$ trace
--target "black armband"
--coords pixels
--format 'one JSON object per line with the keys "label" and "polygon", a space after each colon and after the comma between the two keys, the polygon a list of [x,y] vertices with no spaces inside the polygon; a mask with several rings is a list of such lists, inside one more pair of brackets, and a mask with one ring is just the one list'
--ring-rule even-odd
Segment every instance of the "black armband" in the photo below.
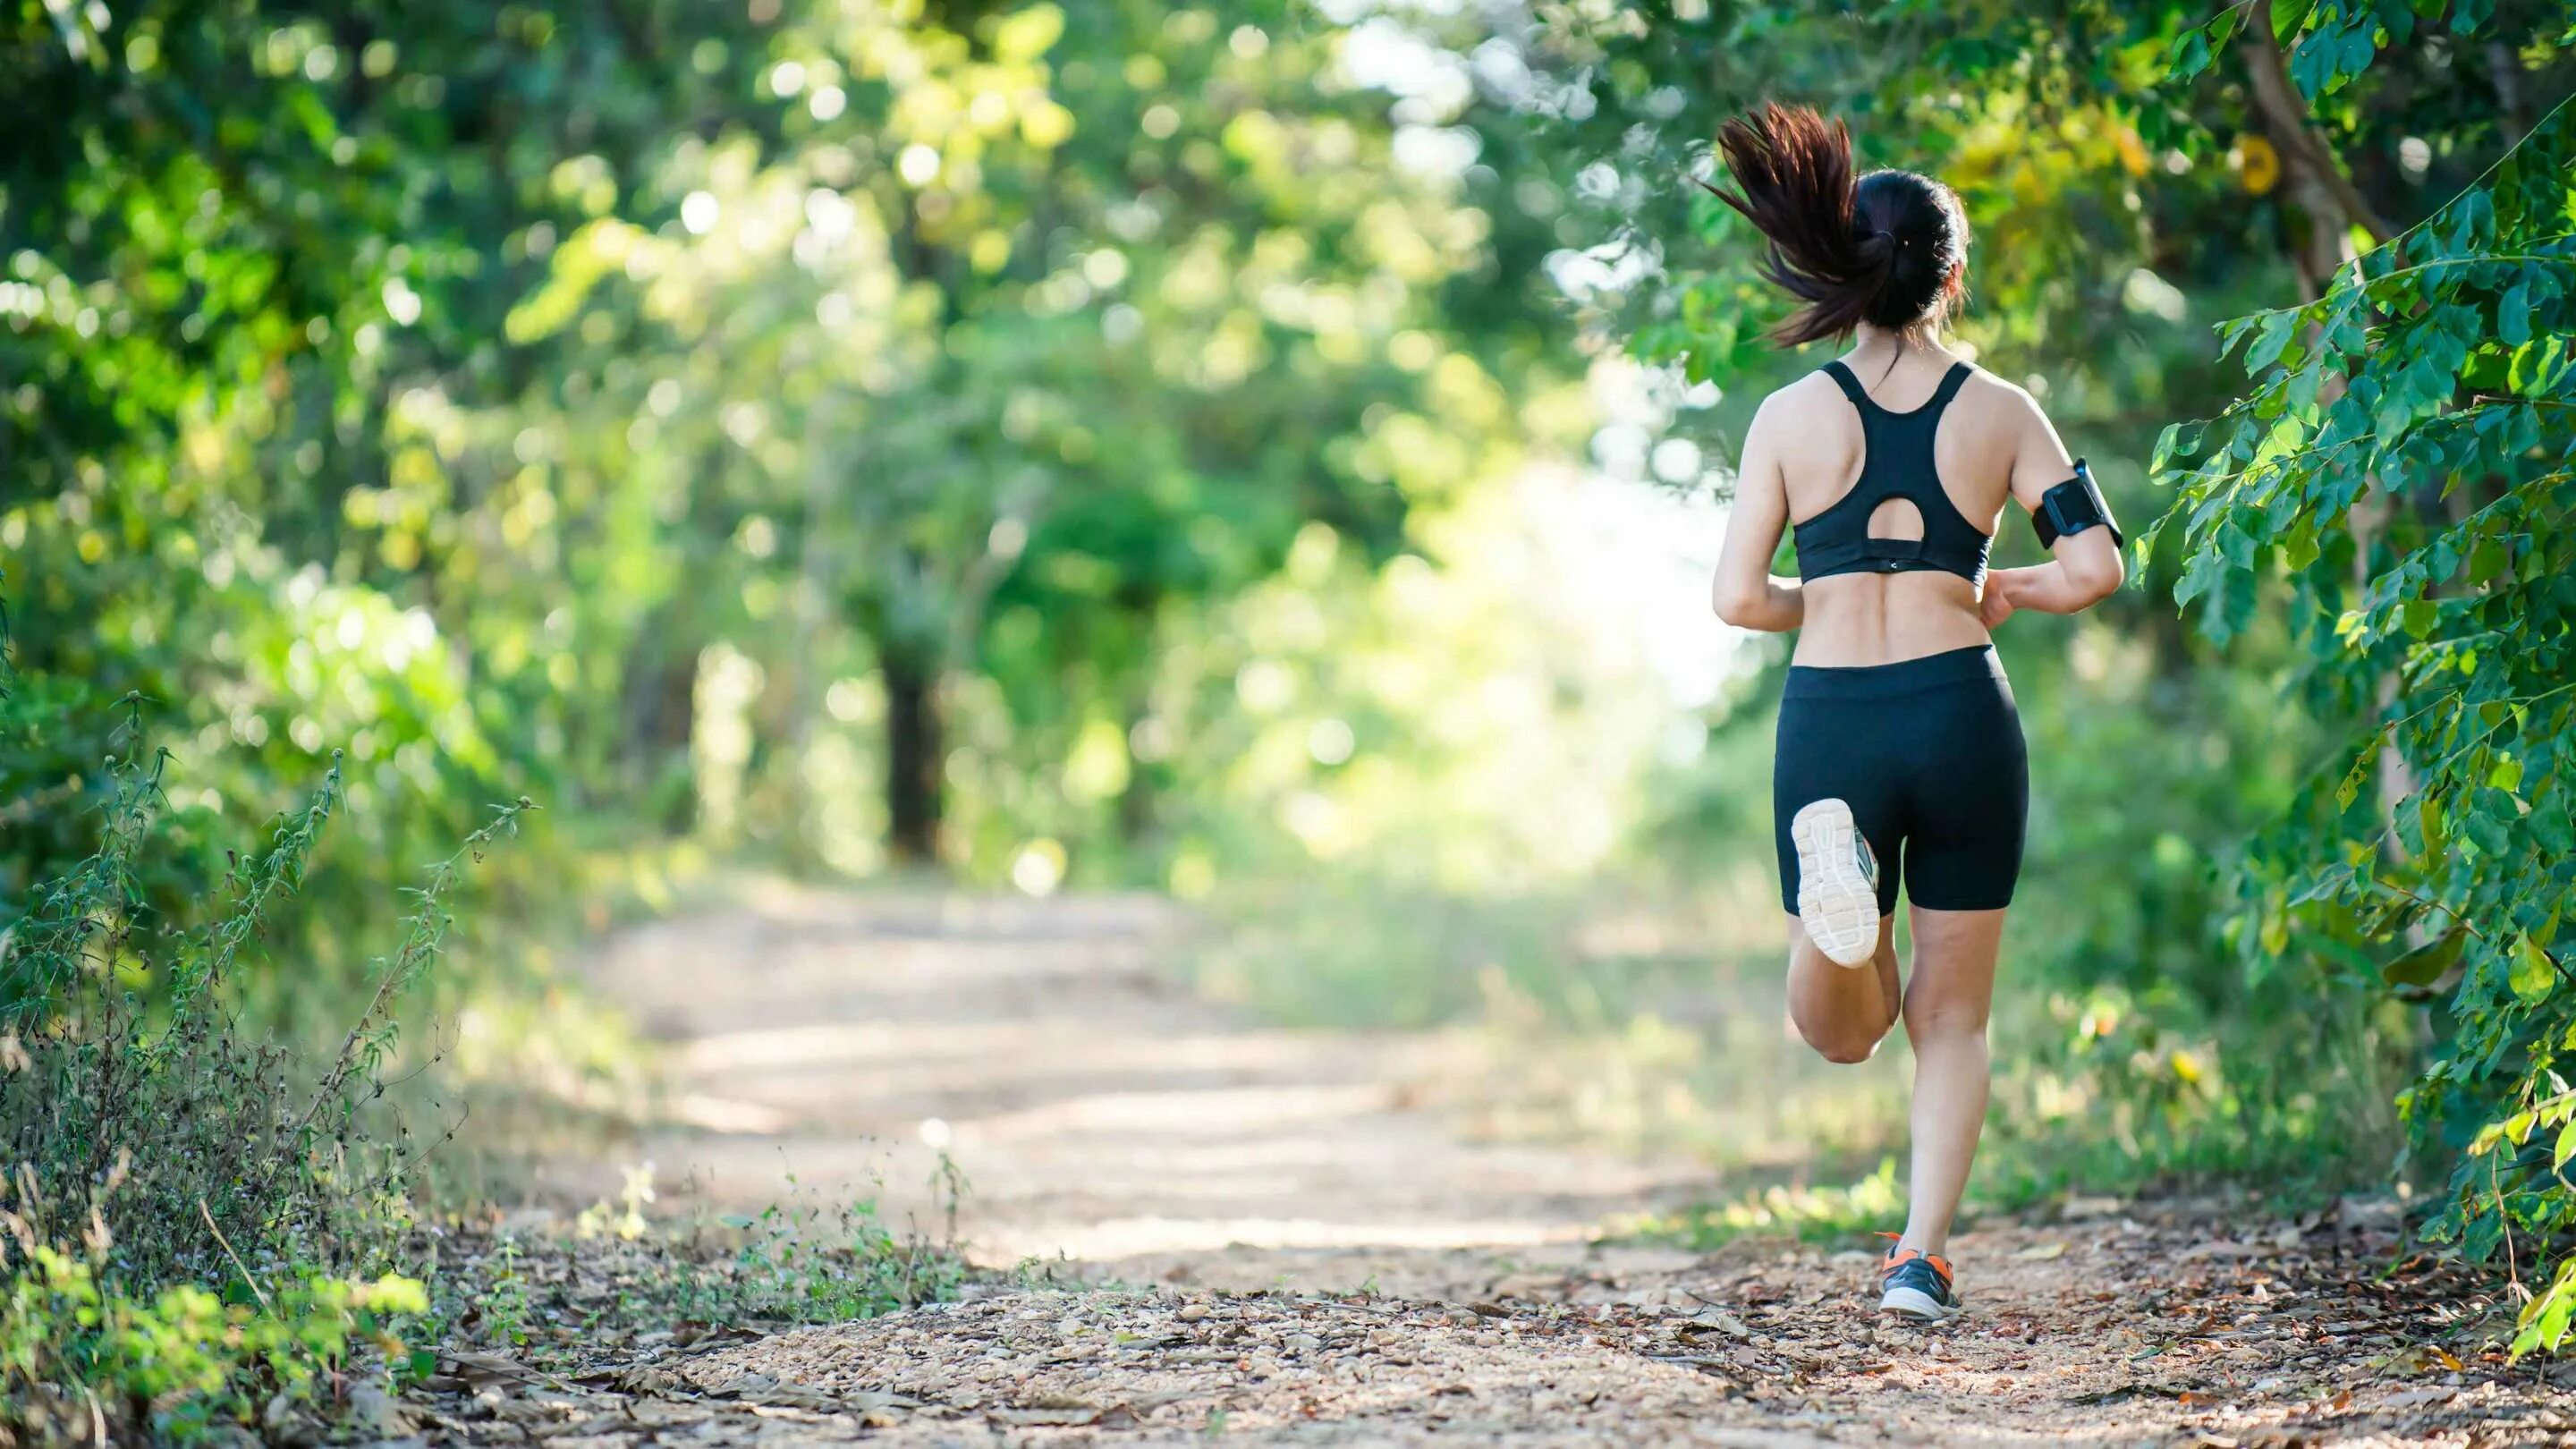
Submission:
{"label": "black armband", "polygon": [[2125,539],[2084,459],[2076,460],[2074,477],[2047,490],[2031,519],[2043,549],[2051,548],[2060,537],[2076,534],[2098,525],[2108,528],[2117,546],[2125,546]]}

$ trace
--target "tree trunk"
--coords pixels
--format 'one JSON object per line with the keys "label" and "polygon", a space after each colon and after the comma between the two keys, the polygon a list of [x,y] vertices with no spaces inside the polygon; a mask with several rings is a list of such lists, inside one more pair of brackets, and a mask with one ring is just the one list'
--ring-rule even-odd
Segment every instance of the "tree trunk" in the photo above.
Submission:
{"label": "tree trunk", "polygon": [[1134,703],[1125,713],[1126,737],[1129,745],[1130,763],[1128,781],[1117,802],[1116,826],[1121,844],[1132,848],[1141,845],[1158,822],[1158,802],[1153,776],[1161,761],[1136,758],[1134,745],[1139,727],[1149,714],[1149,688],[1139,688]]}
{"label": "tree trunk", "polygon": [[2328,141],[2312,126],[2306,102],[2289,77],[2285,57],[2267,19],[2259,17],[2247,27],[2240,51],[2246,62],[2249,97],[2281,165],[2280,189],[2295,205],[2307,234],[2292,237],[2291,256],[2308,301],[2323,294],[2336,271],[2352,259],[2349,231],[2357,225],[2375,241],[2385,240],[2392,232],[2350,180]]}
{"label": "tree trunk", "polygon": [[631,695],[629,771],[657,807],[664,829],[673,836],[685,836],[695,827],[697,794],[692,773],[697,672],[697,653],[691,649],[652,659],[635,672],[641,682]]}
{"label": "tree trunk", "polygon": [[887,794],[890,852],[897,862],[907,865],[937,864],[945,751],[938,696],[940,683],[938,671],[899,647],[881,648],[881,664],[887,707]]}

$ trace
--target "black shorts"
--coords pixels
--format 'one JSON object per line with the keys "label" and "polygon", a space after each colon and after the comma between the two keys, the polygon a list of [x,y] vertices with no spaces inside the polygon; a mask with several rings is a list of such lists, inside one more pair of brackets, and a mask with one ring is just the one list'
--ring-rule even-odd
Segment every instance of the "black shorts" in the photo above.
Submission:
{"label": "black shorts", "polygon": [[1789,830],[1796,811],[1815,800],[1844,799],[1877,858],[1880,913],[1893,913],[1900,876],[1912,905],[1937,910],[2000,909],[2011,902],[2020,866],[2028,805],[2026,749],[2013,696],[1994,649],[1979,645],[1885,665],[1833,668],[1791,667],[1778,716],[1774,781],[1775,836],[1785,910],[1797,913],[1797,853]]}

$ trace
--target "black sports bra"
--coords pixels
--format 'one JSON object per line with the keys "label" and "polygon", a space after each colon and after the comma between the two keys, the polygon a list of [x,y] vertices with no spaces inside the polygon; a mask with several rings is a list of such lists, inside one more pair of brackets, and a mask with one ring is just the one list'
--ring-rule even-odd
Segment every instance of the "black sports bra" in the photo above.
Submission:
{"label": "black sports bra", "polygon": [[[1940,484],[1934,459],[1934,440],[1942,415],[1972,371],[1966,362],[1954,363],[1926,405],[1901,413],[1877,405],[1846,366],[1837,360],[1824,368],[1859,411],[1864,433],[1864,461],[1857,483],[1837,502],[1794,527],[1796,557],[1802,581],[1855,572],[1892,573],[1936,568],[1975,582],[1984,574],[1991,537],[1961,515]],[[1868,533],[1869,518],[1879,505],[1903,497],[1917,508],[1924,526],[1922,539],[1879,538]]]}

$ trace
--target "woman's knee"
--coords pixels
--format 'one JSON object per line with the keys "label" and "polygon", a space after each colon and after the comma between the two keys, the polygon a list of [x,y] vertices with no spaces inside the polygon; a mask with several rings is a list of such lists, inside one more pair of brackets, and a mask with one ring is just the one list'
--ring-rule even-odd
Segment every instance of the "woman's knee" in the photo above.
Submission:
{"label": "woman's knee", "polygon": [[1987,1030],[1990,1015],[1988,1003],[1981,1000],[1931,999],[1911,995],[1905,1005],[1904,1017],[1909,1038],[1919,1043],[1928,1040],[1964,1040],[1982,1037]]}
{"label": "woman's knee", "polygon": [[1798,1030],[1808,1045],[1827,1061],[1836,1064],[1859,1064],[1870,1060],[1886,1031],[1871,1032],[1852,1023],[1813,1028],[1799,1022]]}

